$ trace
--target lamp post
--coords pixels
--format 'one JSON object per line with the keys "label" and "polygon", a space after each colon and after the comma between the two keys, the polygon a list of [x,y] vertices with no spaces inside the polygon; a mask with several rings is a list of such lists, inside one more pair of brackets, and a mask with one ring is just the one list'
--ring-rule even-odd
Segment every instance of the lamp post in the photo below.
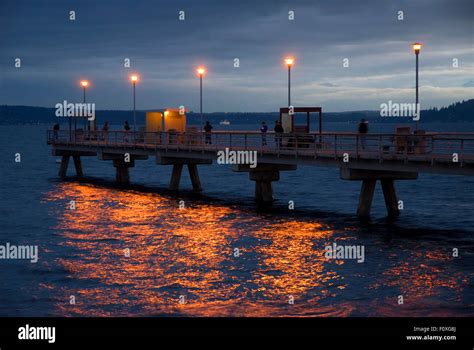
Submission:
{"label": "lamp post", "polygon": [[205,68],[201,67],[200,66],[197,70],[197,73],[200,79],[200,115],[201,123],[200,121],[201,126],[201,130],[203,127],[203,119],[202,100],[202,93],[203,77],[206,71]]}
{"label": "lamp post", "polygon": [[138,76],[136,75],[132,75],[130,78],[131,81],[133,86],[133,106],[134,126],[133,130],[135,135],[136,129],[136,84],[138,80]]}
{"label": "lamp post", "polygon": [[291,68],[294,62],[294,59],[292,58],[287,58],[286,57],[285,62],[288,68],[288,108],[291,104]]}
{"label": "lamp post", "polygon": [[422,44],[420,43],[415,43],[413,44],[413,48],[416,58],[416,103],[415,107],[417,112],[416,129],[417,131],[418,129],[419,121],[421,112],[421,108],[419,108],[419,82],[418,78],[419,64],[419,54],[421,50]]}
{"label": "lamp post", "polygon": [[[88,87],[89,83],[87,80],[82,80],[80,83],[83,89],[83,104],[87,103],[86,102],[86,88]],[[86,122],[87,118],[84,118],[84,133],[86,130]],[[74,130],[76,130],[76,120],[75,118],[74,125]],[[89,131],[90,129],[90,124],[89,126]]]}

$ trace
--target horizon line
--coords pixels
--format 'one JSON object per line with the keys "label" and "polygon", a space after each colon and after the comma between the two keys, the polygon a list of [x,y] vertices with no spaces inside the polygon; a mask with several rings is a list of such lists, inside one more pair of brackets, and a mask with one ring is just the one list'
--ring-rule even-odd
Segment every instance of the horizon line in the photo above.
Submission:
{"label": "horizon line", "polygon": [[[216,111],[214,112],[203,112],[203,114],[217,114],[221,113],[228,114],[235,114],[258,113],[279,113],[279,111],[250,111],[238,112],[234,111],[230,112],[224,111]],[[19,107],[36,108],[51,109],[55,109],[55,107],[36,106],[26,105],[15,105],[1,104],[0,107]],[[365,110],[347,110],[338,112],[334,111],[327,111],[323,113],[343,113],[366,112],[377,112],[378,110],[363,109]],[[421,109],[421,111],[429,110],[435,108],[439,110],[443,108],[446,108],[457,103],[461,103],[470,101],[474,100],[474,99],[461,100],[453,102],[447,106],[439,107],[430,106],[429,108]],[[159,108],[141,109],[137,109],[137,113],[138,112],[163,111],[170,108]],[[133,112],[133,109],[126,110],[118,109],[98,109],[97,112],[104,111],[127,112]],[[200,114],[200,112],[189,111],[187,114]],[[303,107],[301,106],[293,106],[296,107]]]}

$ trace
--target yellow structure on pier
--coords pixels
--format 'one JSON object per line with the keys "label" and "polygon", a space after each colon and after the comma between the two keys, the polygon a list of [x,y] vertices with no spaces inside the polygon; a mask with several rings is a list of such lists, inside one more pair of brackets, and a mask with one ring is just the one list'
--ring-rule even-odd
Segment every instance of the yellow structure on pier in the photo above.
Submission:
{"label": "yellow structure on pier", "polygon": [[164,113],[164,132],[174,131],[180,133],[184,133],[186,130],[186,116],[185,112],[177,109],[167,109]]}
{"label": "yellow structure on pier", "polygon": [[150,143],[152,143],[156,141],[157,135],[154,133],[161,133],[163,130],[163,112],[152,111],[146,113],[146,131],[145,142]]}
{"label": "yellow structure on pier", "polygon": [[170,132],[183,133],[186,131],[186,114],[178,109],[167,109],[163,112],[157,111],[150,111],[146,113],[146,135],[145,140],[152,143],[156,141],[157,136],[156,133],[166,132]]}

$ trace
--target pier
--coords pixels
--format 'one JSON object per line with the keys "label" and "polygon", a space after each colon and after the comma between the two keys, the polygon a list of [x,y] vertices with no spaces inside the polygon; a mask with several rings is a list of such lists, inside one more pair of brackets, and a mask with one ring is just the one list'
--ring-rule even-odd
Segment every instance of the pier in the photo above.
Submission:
{"label": "pier", "polygon": [[207,134],[199,132],[132,132],[118,131],[77,133],[69,130],[47,130],[47,143],[52,146],[52,155],[61,157],[59,176],[66,177],[70,157],[72,157],[77,177],[83,177],[83,158],[93,156],[105,161],[112,161],[118,183],[125,184],[130,182],[130,168],[134,167],[136,161],[154,159],[157,165],[171,165],[172,171],[169,188],[178,191],[184,166],[188,169],[194,191],[201,192],[202,188],[197,165],[210,165],[218,159],[218,151],[257,152],[257,165],[253,168],[246,164],[235,164],[232,171],[247,173],[250,181],[255,182],[255,196],[258,201],[269,202],[273,200],[272,182],[279,181],[281,171],[296,171],[299,165],[340,168],[340,179],[361,182],[361,188],[357,214],[361,219],[369,216],[376,184],[380,181],[389,217],[399,216],[399,207],[395,187],[396,181],[417,179],[419,173],[425,173],[474,176],[474,133],[425,133],[420,135],[412,134],[372,134],[316,132],[275,134],[269,131],[264,142],[261,132],[235,131],[218,131]]}

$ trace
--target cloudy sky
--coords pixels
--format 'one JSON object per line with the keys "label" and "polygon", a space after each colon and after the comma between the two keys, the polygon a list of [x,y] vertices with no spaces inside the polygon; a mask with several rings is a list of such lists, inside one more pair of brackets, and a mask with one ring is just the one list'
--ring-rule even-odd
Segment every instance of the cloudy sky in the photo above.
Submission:
{"label": "cloudy sky", "polygon": [[[133,71],[142,77],[137,87],[137,108],[144,109],[185,106],[191,110],[199,110],[199,82],[194,69],[200,64],[209,70],[204,80],[204,111],[276,111],[287,103],[287,73],[282,60],[287,55],[294,55],[296,60],[292,75],[292,103],[297,106],[322,106],[325,111],[377,110],[382,102],[414,102],[415,58],[410,45],[416,40],[424,44],[420,57],[420,99],[422,108],[445,105],[474,96],[474,2],[470,0],[290,0],[286,1],[274,0],[159,0],[155,1],[129,0],[29,0],[0,0],[0,104],[30,105],[51,107],[64,100],[79,102],[83,96],[78,82],[84,78],[91,81],[88,101],[96,103],[96,109],[130,109],[132,105],[131,85],[127,79]],[[69,20],[69,11],[75,11],[76,21]],[[179,21],[179,11],[185,11],[185,21]],[[21,68],[15,68],[15,58],[21,58]],[[131,68],[124,68],[125,58],[130,58]],[[240,67],[234,68],[234,58],[239,58]],[[349,59],[349,67],[343,67],[344,58]],[[289,20],[289,11],[294,11],[294,20]],[[399,11],[403,11],[404,20],[398,20]],[[458,59],[458,67],[453,67],[453,59]]]}

